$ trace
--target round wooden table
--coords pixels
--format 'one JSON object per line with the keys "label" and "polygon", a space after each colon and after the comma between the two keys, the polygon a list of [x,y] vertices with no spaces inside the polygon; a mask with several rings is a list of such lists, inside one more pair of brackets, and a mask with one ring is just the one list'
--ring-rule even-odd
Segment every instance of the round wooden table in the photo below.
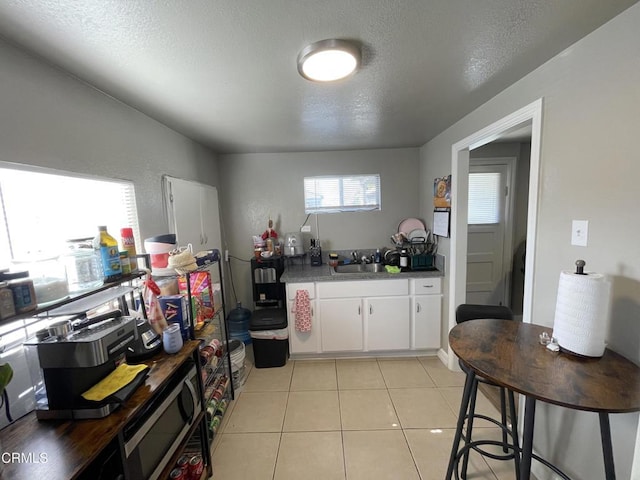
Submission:
{"label": "round wooden table", "polygon": [[608,349],[601,358],[589,358],[563,352],[552,352],[538,342],[540,334],[546,332],[551,336],[551,328],[509,320],[481,319],[457,324],[450,332],[449,341],[452,351],[470,368],[465,385],[456,434],[454,441],[447,479],[451,478],[460,441],[464,419],[468,406],[471,380],[478,374],[526,397],[520,467],[520,480],[526,480],[530,478],[536,400],[573,409],[595,412],[599,414],[606,480],[615,480],[615,472],[608,414],[640,411],[640,368],[622,356]]}

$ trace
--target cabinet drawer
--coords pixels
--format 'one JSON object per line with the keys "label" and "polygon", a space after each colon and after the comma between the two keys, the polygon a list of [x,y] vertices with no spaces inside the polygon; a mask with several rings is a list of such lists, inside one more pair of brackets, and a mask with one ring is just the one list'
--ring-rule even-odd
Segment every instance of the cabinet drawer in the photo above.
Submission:
{"label": "cabinet drawer", "polygon": [[286,288],[287,288],[287,300],[295,300],[297,290],[306,290],[309,294],[310,299],[315,299],[315,290],[313,282],[307,282],[303,283],[288,283]]}
{"label": "cabinet drawer", "polygon": [[404,279],[392,280],[371,280],[349,281],[323,282],[318,282],[318,295],[321,299],[330,298],[352,298],[380,296],[395,296],[408,294],[408,281]]}
{"label": "cabinet drawer", "polygon": [[441,294],[441,278],[437,277],[428,277],[430,278],[414,279],[410,279],[410,287],[412,295],[436,294]]}

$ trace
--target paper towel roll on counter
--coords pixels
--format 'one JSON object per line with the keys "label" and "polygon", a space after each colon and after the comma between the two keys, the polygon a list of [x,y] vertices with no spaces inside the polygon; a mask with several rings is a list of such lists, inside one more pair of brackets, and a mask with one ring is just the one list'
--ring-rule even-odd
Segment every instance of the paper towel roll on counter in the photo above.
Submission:
{"label": "paper towel roll on counter", "polygon": [[605,350],[605,342],[608,326],[610,295],[611,285],[606,276],[596,273],[580,274],[563,270],[560,275],[554,323],[553,334],[561,348],[576,354],[591,357],[599,357],[603,355]]}

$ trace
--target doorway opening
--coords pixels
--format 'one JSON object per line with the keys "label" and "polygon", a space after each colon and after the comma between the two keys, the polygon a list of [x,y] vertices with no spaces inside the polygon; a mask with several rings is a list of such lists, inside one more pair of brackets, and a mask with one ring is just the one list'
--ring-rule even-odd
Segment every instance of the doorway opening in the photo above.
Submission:
{"label": "doorway opening", "polygon": [[[505,136],[530,127],[531,139],[526,222],[526,254],[524,258],[524,285],[522,299],[522,321],[531,323],[535,250],[536,224],[538,205],[539,174],[542,109],[542,98],[532,103],[458,142],[452,146],[452,197],[457,200],[452,204],[451,219],[451,248],[450,252],[449,301],[448,330],[455,326],[455,308],[466,301],[467,289],[468,214],[470,152]],[[455,369],[455,355],[448,355],[447,361],[449,369]]]}

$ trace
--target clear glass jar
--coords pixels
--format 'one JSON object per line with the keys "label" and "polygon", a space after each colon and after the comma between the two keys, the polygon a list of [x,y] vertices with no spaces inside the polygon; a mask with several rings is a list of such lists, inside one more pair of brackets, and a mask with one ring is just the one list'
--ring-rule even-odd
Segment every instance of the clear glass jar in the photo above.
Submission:
{"label": "clear glass jar", "polygon": [[103,277],[100,259],[96,254],[92,244],[93,237],[67,240],[67,252],[63,257],[63,261],[66,272],[69,291],[75,293],[84,291],[99,287],[103,284]]}
{"label": "clear glass jar", "polygon": [[63,299],[68,295],[69,291],[67,282],[67,278],[64,266],[59,256],[41,257],[36,256],[25,260],[14,260],[12,264],[20,270],[27,270],[29,273],[29,277],[33,282],[33,286],[37,303],[39,305],[45,304]]}

